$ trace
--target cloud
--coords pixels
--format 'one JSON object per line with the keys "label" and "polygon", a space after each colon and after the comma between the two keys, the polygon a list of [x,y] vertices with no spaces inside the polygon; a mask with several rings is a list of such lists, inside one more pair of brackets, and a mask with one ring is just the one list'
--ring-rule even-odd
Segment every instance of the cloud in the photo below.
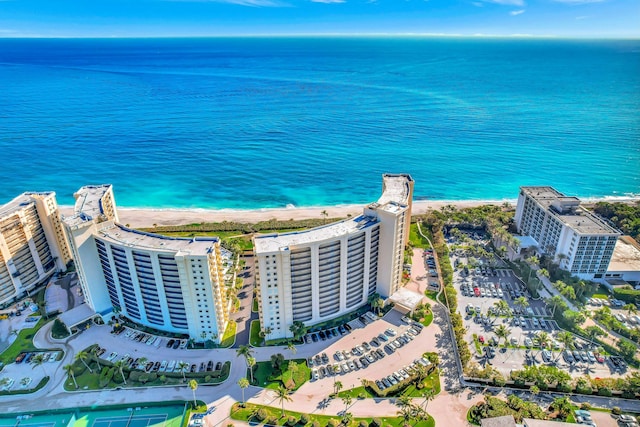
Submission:
{"label": "cloud", "polygon": [[594,3],[598,3],[606,1],[607,0],[552,0],[558,3],[561,3],[571,5],[576,5]]}
{"label": "cloud", "polygon": [[483,0],[486,2],[493,3],[501,5],[520,6],[525,6],[525,1],[523,0]]}
{"label": "cloud", "polygon": [[182,2],[205,3],[223,3],[230,4],[253,7],[282,7],[287,5],[277,0],[164,0],[162,1],[177,2]]}
{"label": "cloud", "polygon": [[521,10],[515,10],[510,12],[510,15],[515,16],[519,15],[524,13],[526,11],[523,9],[519,9]]}

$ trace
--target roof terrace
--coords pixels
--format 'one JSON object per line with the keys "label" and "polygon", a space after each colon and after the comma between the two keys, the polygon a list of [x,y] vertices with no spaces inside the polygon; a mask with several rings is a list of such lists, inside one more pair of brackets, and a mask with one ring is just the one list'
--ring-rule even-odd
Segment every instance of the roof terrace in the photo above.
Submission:
{"label": "roof terrace", "polygon": [[302,245],[306,245],[316,242],[321,242],[352,234],[372,226],[379,223],[377,218],[360,214],[358,217],[337,222],[307,230],[297,232],[281,233],[276,233],[256,236],[254,239],[256,253],[272,252],[289,249],[291,247]]}
{"label": "roof terrace", "polygon": [[164,236],[132,229],[116,224],[111,221],[108,221],[100,224],[98,231],[98,236],[103,239],[112,243],[130,247],[157,251],[178,252],[195,255],[204,255],[208,254],[219,240],[217,237],[206,237],[184,238]]}

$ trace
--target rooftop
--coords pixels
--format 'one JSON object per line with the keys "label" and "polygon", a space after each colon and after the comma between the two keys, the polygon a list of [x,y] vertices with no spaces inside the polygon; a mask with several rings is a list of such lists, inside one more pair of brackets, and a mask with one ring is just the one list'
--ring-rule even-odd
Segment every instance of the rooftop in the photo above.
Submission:
{"label": "rooftop", "polygon": [[345,220],[307,230],[297,232],[281,233],[276,233],[264,235],[259,235],[254,238],[256,253],[267,252],[272,252],[289,249],[296,246],[303,245],[307,245],[314,242],[320,242],[355,233],[360,230],[363,230],[378,223],[378,218],[362,215],[355,218]]}
{"label": "rooftop", "polygon": [[599,235],[603,234],[614,235],[619,235],[620,233],[597,216],[580,206],[580,202],[579,198],[566,196],[553,188],[548,186],[543,186],[539,187],[521,187],[521,190],[537,201],[538,204],[565,224],[580,234],[587,235]]}
{"label": "rooftop", "polygon": [[483,419],[481,421],[481,427],[515,427],[516,425],[514,417],[511,415],[507,415],[503,416]]}
{"label": "rooftop", "polygon": [[575,427],[580,424],[578,424],[563,422],[553,420],[539,420],[535,419],[523,418],[523,425],[526,427]]}
{"label": "rooftop", "polygon": [[412,177],[408,174],[383,174],[383,192],[377,202],[378,204],[383,205],[387,204],[389,202],[394,202],[405,205],[410,203]]}
{"label": "rooftop", "polygon": [[169,237],[140,231],[128,228],[110,221],[99,224],[98,234],[97,236],[107,241],[125,246],[156,251],[164,251],[173,253],[180,252],[187,254],[198,255],[205,255],[209,253],[219,238],[213,237],[205,237],[185,238]]}
{"label": "rooftop", "polygon": [[108,183],[103,185],[89,185],[81,187],[74,195],[75,199],[76,199],[74,209],[75,214],[64,218],[64,222],[70,226],[77,225],[99,218],[102,213],[101,200],[104,195],[109,191],[112,186]]}
{"label": "rooftop", "polygon": [[55,193],[52,192],[43,192],[39,193],[33,192],[25,192],[0,207],[0,218],[13,213],[20,210],[34,201],[33,195],[38,195],[47,196]]}
{"label": "rooftop", "polygon": [[640,271],[640,245],[630,236],[622,236],[617,241],[608,268],[608,272],[618,272]]}

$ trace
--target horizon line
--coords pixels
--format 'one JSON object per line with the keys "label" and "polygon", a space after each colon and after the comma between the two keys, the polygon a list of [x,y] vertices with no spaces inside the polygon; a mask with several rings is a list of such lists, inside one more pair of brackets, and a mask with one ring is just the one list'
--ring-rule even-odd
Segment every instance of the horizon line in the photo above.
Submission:
{"label": "horizon line", "polygon": [[6,34],[0,34],[0,39],[153,39],[206,38],[291,38],[334,37],[357,38],[379,37],[398,38],[408,37],[427,38],[471,38],[480,39],[484,38],[505,39],[555,39],[559,40],[566,39],[599,40],[640,40],[640,35],[565,35],[543,34],[490,34],[476,33],[472,34],[452,33],[272,33],[223,34],[209,35],[100,35],[95,36],[69,35],[46,36],[42,35],[12,35]]}

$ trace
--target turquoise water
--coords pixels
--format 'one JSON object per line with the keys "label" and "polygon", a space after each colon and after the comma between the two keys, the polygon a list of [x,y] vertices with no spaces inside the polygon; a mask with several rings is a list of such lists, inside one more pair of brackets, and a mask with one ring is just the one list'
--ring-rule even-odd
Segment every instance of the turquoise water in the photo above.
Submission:
{"label": "turquoise water", "polygon": [[423,38],[216,38],[210,39],[0,40],[0,204],[25,191],[56,190],[60,204],[72,204],[74,191],[84,184],[113,183],[119,206],[169,208],[254,208],[365,203],[378,197],[383,172],[409,172],[416,179],[415,199],[500,199],[517,197],[518,185],[552,185],[565,193],[583,197],[640,194],[640,41],[621,41]]}

